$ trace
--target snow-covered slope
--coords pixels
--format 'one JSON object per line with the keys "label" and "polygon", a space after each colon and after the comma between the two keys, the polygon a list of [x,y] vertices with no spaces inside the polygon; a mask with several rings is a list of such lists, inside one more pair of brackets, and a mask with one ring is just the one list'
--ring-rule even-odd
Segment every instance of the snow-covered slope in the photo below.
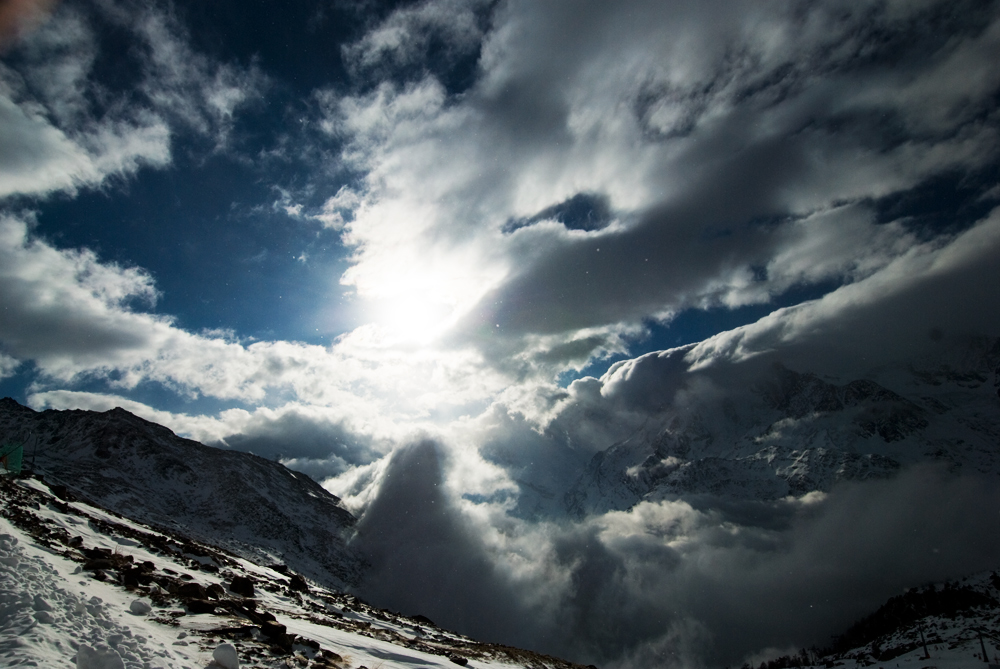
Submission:
{"label": "snow-covered slope", "polygon": [[[281,565],[264,566],[179,534],[152,528],[86,502],[62,500],[45,480],[0,478],[0,664],[7,666],[76,667],[80,669],[172,669],[241,667],[263,669],[306,667],[317,669],[428,669],[464,666],[476,669],[585,669],[569,662],[502,645],[482,643],[439,628],[425,618],[376,609],[358,599],[305,580]],[[809,649],[793,655],[757,657],[753,666],[769,669],[872,666],[953,669],[983,665],[983,647],[992,663],[1000,652],[1000,575],[987,572],[956,581],[918,587],[899,595],[846,631],[827,649]]]}
{"label": "snow-covered slope", "polygon": [[465,667],[480,669],[584,669],[571,663],[515,648],[479,642],[437,627],[429,620],[372,608],[361,600],[307,581],[283,565],[264,566],[170,530],[151,527],[82,501],[66,501],[63,489],[36,478],[16,480],[0,477],[0,666],[76,667],[80,669],[172,669],[253,667],[258,668],[311,667],[315,669],[397,669]]}
{"label": "snow-covered slope", "polygon": [[[653,415],[640,430],[592,457],[587,469],[563,497],[572,516],[628,508],[643,500],[704,493],[744,499],[765,500],[830,488],[836,481],[891,477],[901,466],[924,461],[942,461],[952,468],[1000,475],[1000,340],[974,340],[937,357],[871,371],[864,379],[828,379],[806,371],[794,371],[775,363],[748,373],[752,365],[718,367],[688,374],[680,394],[684,399]],[[649,355],[684,356],[685,349]]]}
{"label": "snow-covered slope", "polygon": [[88,411],[34,411],[9,398],[0,400],[0,435],[31,435],[24,458],[47,479],[119,513],[166,528],[182,528],[187,535],[262,562],[284,562],[308,576],[337,587],[356,582],[362,565],[346,544],[355,521],[335,497],[305,475],[255,455],[209,447],[177,436],[166,428],[117,409],[101,413]]}

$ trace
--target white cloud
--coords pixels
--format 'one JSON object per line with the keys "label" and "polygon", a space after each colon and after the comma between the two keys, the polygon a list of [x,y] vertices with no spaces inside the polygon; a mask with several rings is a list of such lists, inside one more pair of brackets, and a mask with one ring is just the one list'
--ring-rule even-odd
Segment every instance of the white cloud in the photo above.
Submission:
{"label": "white cloud", "polygon": [[[111,2],[87,9],[69,5],[59,6],[45,25],[18,40],[16,65],[0,65],[0,143],[5,148],[0,157],[0,198],[18,194],[43,196],[58,190],[73,193],[79,188],[100,186],[110,175],[131,175],[143,166],[162,167],[169,164],[171,140],[179,132],[193,131],[212,140],[216,149],[225,149],[238,109],[259,98],[267,80],[256,68],[216,63],[188,46],[183,30],[166,14],[150,8],[143,10]],[[103,47],[91,26],[99,13],[101,21],[117,22],[133,44],[114,58],[137,59],[143,79],[118,90],[94,79],[93,70]]]}
{"label": "white cloud", "polygon": [[426,0],[417,4],[394,11],[385,20],[368,32],[357,42],[344,48],[345,58],[354,69],[364,71],[379,67],[388,68],[410,66],[422,66],[431,42],[434,38],[442,43],[448,57],[454,58],[474,52],[483,36],[479,17],[490,5],[484,0],[477,0],[473,2],[453,0]]}
{"label": "white cloud", "polygon": [[5,148],[0,164],[0,195],[45,193],[57,190],[74,190],[78,185],[97,182],[101,176],[91,158],[83,149],[46,121],[39,110],[25,109],[13,103],[8,86],[0,91],[0,140]]}
{"label": "white cloud", "polygon": [[[863,279],[917,243],[903,224],[877,225],[870,200],[906,190],[947,170],[975,170],[992,160],[997,146],[996,122],[974,111],[990,104],[998,85],[986,57],[1000,21],[987,11],[982,32],[959,23],[951,40],[928,38],[928,47],[889,68],[889,54],[878,52],[879,32],[904,34],[927,12],[945,12],[938,6],[819,6],[804,14],[780,4],[737,8],[699,3],[633,3],[628,12],[618,5],[511,3],[498,6],[483,41],[479,79],[472,88],[452,98],[433,75],[405,84],[384,83],[361,96],[325,96],[324,128],[349,139],[343,159],[365,175],[364,188],[330,201],[321,219],[342,230],[356,254],[343,279],[361,298],[411,304],[424,313],[439,312],[440,327],[460,323],[460,337],[479,347],[499,366],[543,340],[555,353],[589,329],[620,333],[650,317],[666,318],[684,309],[762,303],[795,284]],[[606,195],[619,223],[595,235],[544,222],[503,235],[508,220],[525,218],[582,192]],[[374,58],[405,43],[395,28],[379,28],[354,47]],[[931,82],[965,66],[976,75],[964,83],[934,87]],[[383,26],[412,25],[401,12]],[[898,118],[906,129],[902,135],[885,132]],[[594,339],[593,353],[606,352],[608,339]]]}
{"label": "white cloud", "polygon": [[267,85],[267,79],[255,65],[245,68],[230,64],[218,63],[192,49],[187,42],[184,30],[170,15],[151,10],[140,13],[121,12],[118,18],[144,40],[149,57],[144,61],[146,72],[141,88],[157,110],[174,118],[214,140],[217,148],[224,148],[233,125],[237,109],[259,99]]}
{"label": "white cloud", "polygon": [[12,357],[2,353],[0,353],[0,379],[6,378],[12,376],[20,365],[21,362]]}
{"label": "white cloud", "polygon": [[17,71],[7,66],[0,67],[0,115],[3,119],[0,141],[5,148],[0,159],[0,197],[17,194],[44,195],[58,190],[73,192],[82,187],[98,186],[110,175],[129,175],[143,165],[162,166],[170,162],[169,130],[164,120],[150,110],[141,107],[133,110],[112,107],[100,111],[94,100],[113,96],[89,79],[98,50],[96,40],[85,16],[73,8],[60,8],[46,25],[22,40],[18,47],[22,58]]}
{"label": "white cloud", "polygon": [[[134,308],[154,304],[157,294],[151,277],[142,270],[101,262],[93,252],[59,249],[32,235],[25,221],[9,216],[0,219],[0,304],[6,316],[0,323],[0,340],[9,359],[33,360],[44,384],[70,384],[89,379],[103,379],[113,388],[127,391],[146,381],[159,382],[183,395],[261,403],[273,396],[287,395],[303,406],[304,417],[315,408],[317,421],[335,406],[338,415],[350,423],[352,431],[379,439],[398,438],[480,408],[505,382],[473,351],[418,350],[388,347],[376,327],[361,328],[344,336],[328,347],[281,341],[238,342],[223,332],[190,333],[175,326],[171,319]],[[182,427],[190,433],[215,438],[256,430],[252,421],[240,422],[237,413],[227,415],[217,430]],[[173,417],[167,425],[183,427],[188,419]],[[61,397],[81,401],[87,396],[72,394]]]}

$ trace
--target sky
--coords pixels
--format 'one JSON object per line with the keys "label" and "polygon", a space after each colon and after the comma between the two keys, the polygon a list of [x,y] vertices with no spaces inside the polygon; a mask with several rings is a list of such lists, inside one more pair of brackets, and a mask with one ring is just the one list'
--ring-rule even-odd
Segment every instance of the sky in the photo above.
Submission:
{"label": "sky", "polygon": [[[668,398],[677,373],[650,352],[697,343],[683,363],[692,368],[778,354],[786,364],[843,378],[926,350],[935,334],[1000,336],[1000,135],[1000,3],[926,0],[644,1],[236,1],[6,0],[0,3],[0,392],[37,409],[126,409],[199,441],[273,457],[318,479],[360,516],[378,581],[365,593],[396,608],[419,606],[466,631],[610,666],[693,666],[740,661],[760,641],[777,647],[827,630],[785,605],[795,598],[859,591],[900,546],[888,540],[877,559],[860,550],[834,564],[819,558],[829,530],[851,510],[882,499],[877,524],[914,523],[919,490],[937,492],[930,543],[977,536],[977,529],[953,522],[968,505],[994,504],[990,486],[955,483],[920,470],[879,486],[843,489],[820,502],[793,500],[767,507],[774,526],[746,527],[746,545],[721,541],[725,512],[680,503],[574,522],[519,512],[523,484],[570,478]],[[799,590],[775,580],[784,563],[816,566],[826,576]],[[773,615],[767,630],[750,625],[725,592],[759,600]],[[643,540],[662,522],[678,529],[690,554]],[[885,588],[944,571],[916,565]],[[831,621],[848,622],[861,603],[826,612]],[[866,546],[862,532],[844,545]]]}

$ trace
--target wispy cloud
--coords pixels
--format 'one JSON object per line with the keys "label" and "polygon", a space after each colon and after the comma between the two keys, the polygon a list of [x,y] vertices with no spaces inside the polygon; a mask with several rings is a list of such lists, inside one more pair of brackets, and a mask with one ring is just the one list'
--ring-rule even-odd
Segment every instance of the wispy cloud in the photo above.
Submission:
{"label": "wispy cloud", "polygon": [[[22,194],[39,195],[101,185],[110,175],[130,176],[143,166],[162,167],[171,162],[171,143],[178,133],[190,132],[209,138],[217,151],[226,148],[236,109],[259,99],[267,79],[253,66],[216,63],[189,47],[182,28],[168,13],[152,8],[140,10],[126,3],[104,3],[86,9],[72,4],[60,5],[46,23],[17,42],[8,64],[0,66],[0,112],[4,150],[0,160],[0,197]],[[131,42],[127,51],[113,56],[122,60],[123,73],[134,67],[138,79],[113,86],[92,76],[98,60],[110,57],[97,35],[99,24],[117,23]]]}

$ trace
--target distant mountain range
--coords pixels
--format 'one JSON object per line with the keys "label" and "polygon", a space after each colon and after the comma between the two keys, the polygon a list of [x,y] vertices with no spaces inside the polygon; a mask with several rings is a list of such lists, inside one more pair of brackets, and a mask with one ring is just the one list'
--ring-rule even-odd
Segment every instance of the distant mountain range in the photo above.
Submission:
{"label": "distant mountain range", "polygon": [[[1000,474],[1000,339],[973,339],[949,348],[937,356],[873,370],[862,378],[834,379],[804,370],[794,371],[778,363],[723,363],[683,373],[681,399],[649,413],[645,423],[626,438],[595,454],[573,478],[532,480],[526,471],[518,507],[531,515],[567,515],[578,518],[611,510],[626,510],[645,500],[654,501],[678,496],[709,495],[742,500],[770,500],[830,489],[836,482],[888,478],[909,464],[939,462],[953,471]],[[683,358],[691,346],[647,355],[650,359]]]}

